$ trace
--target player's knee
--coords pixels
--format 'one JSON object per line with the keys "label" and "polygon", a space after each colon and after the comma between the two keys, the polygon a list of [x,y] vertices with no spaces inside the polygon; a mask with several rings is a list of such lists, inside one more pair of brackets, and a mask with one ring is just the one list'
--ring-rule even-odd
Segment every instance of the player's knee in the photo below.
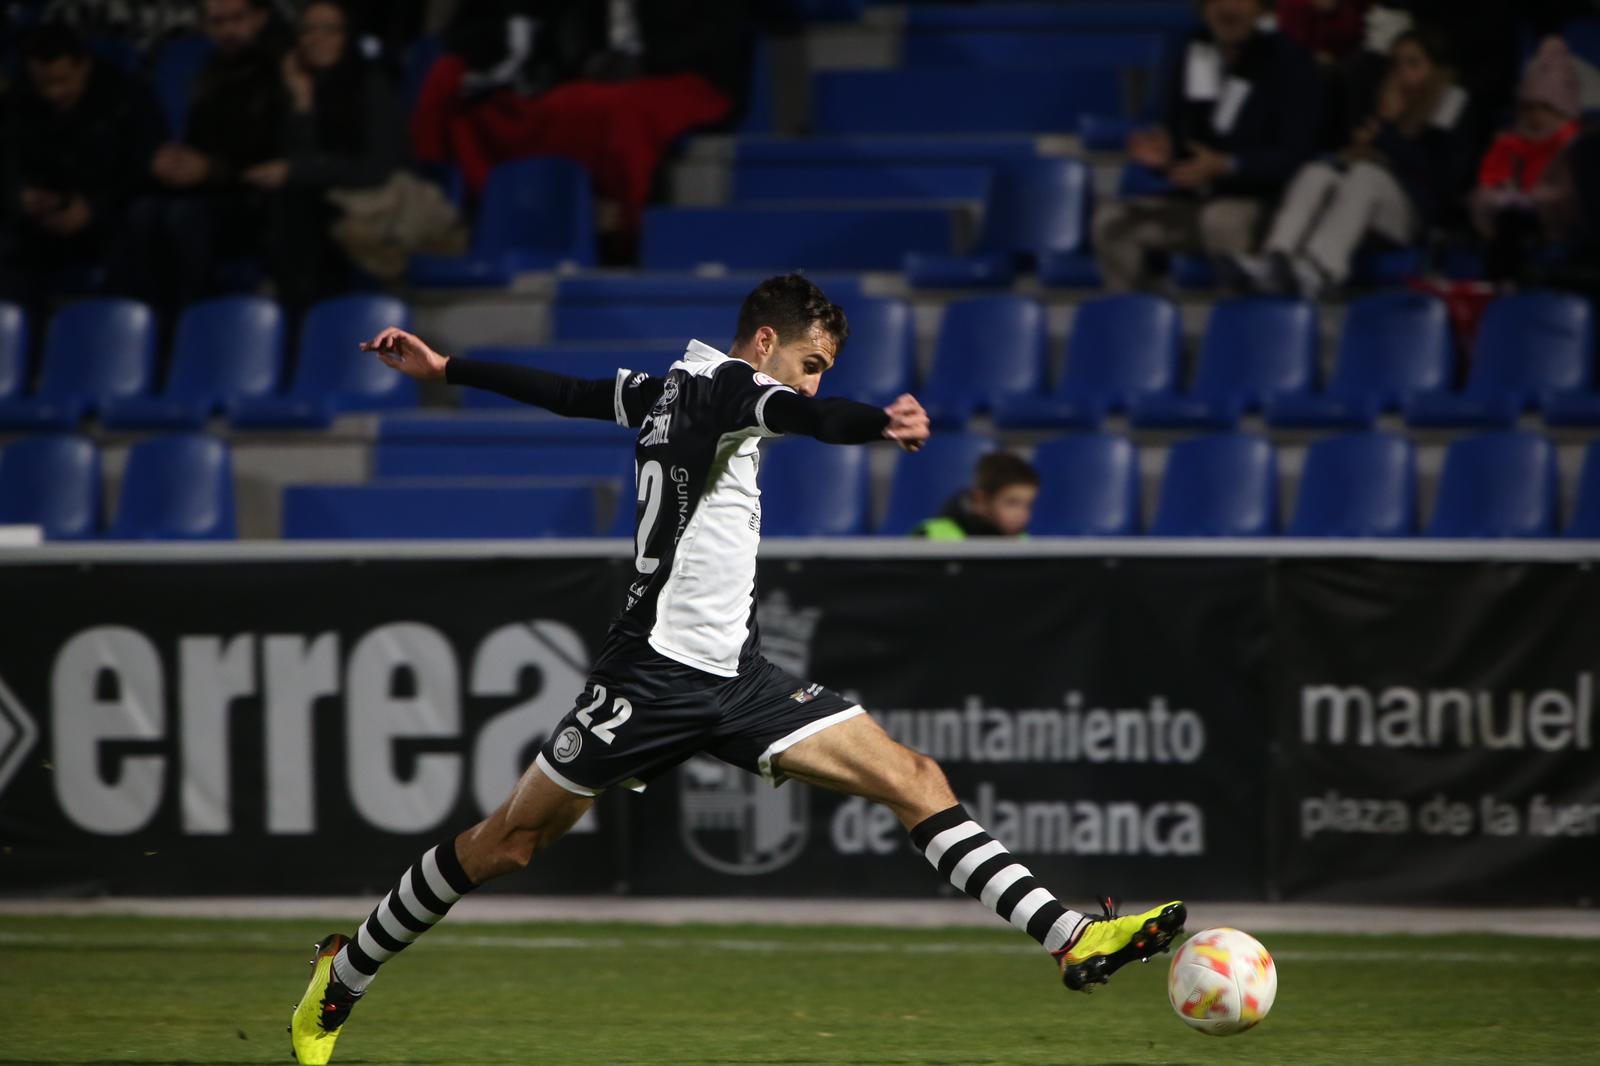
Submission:
{"label": "player's knee", "polygon": [[911,752],[903,795],[905,801],[920,805],[938,804],[950,796],[950,789],[946,776],[937,761],[923,753]]}

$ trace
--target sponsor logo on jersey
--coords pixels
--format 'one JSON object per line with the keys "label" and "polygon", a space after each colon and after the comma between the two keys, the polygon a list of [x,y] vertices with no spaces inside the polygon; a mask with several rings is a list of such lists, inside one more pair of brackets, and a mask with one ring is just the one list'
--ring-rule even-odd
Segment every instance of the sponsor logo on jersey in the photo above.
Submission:
{"label": "sponsor logo on jersey", "polygon": [[568,763],[578,755],[582,746],[582,734],[576,726],[569,726],[560,733],[553,746],[553,753],[557,762]]}
{"label": "sponsor logo on jersey", "polygon": [[679,775],[682,838],[695,859],[716,872],[735,875],[758,875],[781,869],[797,859],[808,838],[807,793],[797,788],[772,789],[764,780],[709,757],[698,756],[686,762]]}
{"label": "sponsor logo on jersey", "polygon": [[772,377],[762,372],[756,372],[753,376],[753,380],[757,385],[766,386],[777,386],[783,384]]}
{"label": "sponsor logo on jersey", "polygon": [[670,413],[648,415],[646,419],[643,434],[639,441],[639,447],[649,447],[669,444],[669,434],[671,417]]}
{"label": "sponsor logo on jersey", "polygon": [[627,387],[632,388],[636,388],[649,378],[649,373],[641,372],[636,374],[627,381]]}

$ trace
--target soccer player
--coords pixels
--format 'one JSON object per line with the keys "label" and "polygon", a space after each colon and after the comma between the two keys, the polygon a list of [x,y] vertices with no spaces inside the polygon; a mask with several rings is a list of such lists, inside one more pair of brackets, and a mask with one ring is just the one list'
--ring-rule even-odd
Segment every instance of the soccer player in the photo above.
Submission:
{"label": "soccer player", "polygon": [[444,917],[454,903],[485,881],[518,871],[561,837],[608,787],[638,788],[695,754],[705,752],[779,785],[789,778],[888,805],[938,873],[1031,936],[1054,956],[1066,987],[1087,991],[1127,963],[1163,951],[1184,925],[1185,905],[1174,901],[1140,915],[1092,917],[1067,909],[966,812],[935,761],[895,742],[864,710],[833,691],[792,676],[761,656],[754,609],[754,575],[760,527],[759,439],[793,433],[843,445],[888,439],[913,452],[929,438],[928,418],[917,400],[905,394],[884,410],[840,398],[815,399],[820,378],[834,365],[848,332],[845,314],[804,277],[792,275],[765,280],[743,302],[730,355],[695,340],[663,378],[622,368],[610,380],[581,380],[531,369],[441,356],[413,334],[391,327],[361,346],[413,378],[480,387],[568,416],[610,419],[636,430],[637,502],[635,576],[583,690],[505,802],[483,821],[422,854],[351,937],[335,933],[318,943],[310,983],[293,1016],[290,1036],[298,1063],[326,1063],[350,1013],[380,969]]}

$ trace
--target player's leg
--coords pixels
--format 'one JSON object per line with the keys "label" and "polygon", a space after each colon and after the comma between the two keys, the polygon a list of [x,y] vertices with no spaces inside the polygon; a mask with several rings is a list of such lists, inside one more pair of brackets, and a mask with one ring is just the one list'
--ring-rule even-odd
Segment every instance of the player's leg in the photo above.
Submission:
{"label": "player's leg", "polygon": [[1104,981],[1125,963],[1164,951],[1183,926],[1186,908],[1176,901],[1139,915],[1116,917],[1108,903],[1105,917],[1091,917],[1067,908],[973,818],[957,800],[937,762],[894,741],[873,719],[860,713],[781,747],[770,758],[779,775],[885,804],[909,831],[913,844],[943,877],[1040,943],[1057,961],[1066,986],[1082,991]]}
{"label": "player's leg", "polygon": [[437,924],[466,893],[489,880],[524,868],[536,853],[558,840],[593,803],[592,795],[578,794],[553,782],[537,764],[527,770],[507,800],[479,824],[425,852],[404,873],[351,938],[335,933],[317,944],[311,981],[295,1010],[290,1027],[292,1049],[299,1064],[327,1063],[346,1019],[380,967]]}

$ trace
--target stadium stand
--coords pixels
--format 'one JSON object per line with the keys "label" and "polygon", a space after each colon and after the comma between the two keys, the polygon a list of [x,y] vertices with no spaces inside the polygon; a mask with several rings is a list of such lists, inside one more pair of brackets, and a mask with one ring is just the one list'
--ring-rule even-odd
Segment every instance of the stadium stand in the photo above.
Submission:
{"label": "stadium stand", "polygon": [[500,539],[591,536],[596,529],[595,500],[592,488],[497,478],[492,484],[452,484],[448,482],[338,486],[292,486],[283,493],[283,536],[287,539],[424,539],[457,538]]}
{"label": "stadium stand", "polygon": [[764,534],[779,536],[861,535],[867,532],[870,521],[870,494],[866,452],[860,448],[842,448],[803,438],[772,443],[763,450],[759,479],[762,488],[761,529]]}
{"label": "stadium stand", "polygon": [[1083,536],[1129,536],[1140,532],[1140,465],[1138,449],[1126,438],[1093,433],[1071,435],[1040,445],[1034,459],[1041,480],[1039,496],[1032,515],[1031,532],[1038,535]]}
{"label": "stadium stand", "polygon": [[153,438],[139,442],[131,448],[108,538],[114,540],[222,540],[236,537],[236,510],[232,463],[227,443],[202,433]]}
{"label": "stadium stand", "polygon": [[1573,538],[1600,539],[1600,439],[1590,443],[1586,451],[1572,518],[1566,529],[1566,535]]}
{"label": "stadium stand", "polygon": [[1206,536],[1251,537],[1277,533],[1278,519],[1277,462],[1272,444],[1261,438],[1242,434],[1221,434],[1184,440],[1172,448],[1163,481],[1155,518],[1150,527],[1151,535],[1175,537]]}
{"label": "stadium stand", "polygon": [[1416,534],[1417,514],[1415,449],[1406,438],[1391,434],[1355,433],[1317,440],[1309,448],[1299,483],[1294,513],[1286,533],[1298,537],[1402,537]]}
{"label": "stadium stand", "polygon": [[155,317],[148,306],[126,299],[94,299],[72,304],[57,313],[50,323],[39,386],[33,394],[0,402],[0,429],[73,429],[86,414],[94,412],[110,399],[145,394],[153,376],[156,339]]}
{"label": "stadium stand", "polygon": [[935,425],[960,426],[973,414],[1015,397],[1039,398],[1048,373],[1048,336],[1044,310],[1038,303],[1022,297],[1006,295],[972,299],[951,304],[945,312],[933,361],[922,387],[922,401]]}
{"label": "stadium stand", "polygon": [[920,522],[935,515],[951,497],[970,486],[975,466],[980,457],[995,449],[996,443],[990,436],[953,432],[934,435],[920,452],[913,456],[904,454],[897,458],[889,490],[886,515],[879,529],[881,534],[899,536],[910,533]]}
{"label": "stadium stand", "polygon": [[1499,432],[1459,439],[1450,444],[1440,481],[1438,501],[1426,534],[1433,537],[1471,538],[1548,537],[1556,533],[1558,492],[1555,458],[1550,443],[1539,436],[1517,432]]}
{"label": "stadium stand", "polygon": [[87,438],[62,434],[22,438],[0,448],[0,524],[37,525],[48,540],[74,540],[97,536],[100,525],[100,455],[97,446]]}
{"label": "stadium stand", "polygon": [[30,334],[27,314],[19,305],[7,302],[0,302],[0,401],[7,400],[22,391],[27,379]]}

